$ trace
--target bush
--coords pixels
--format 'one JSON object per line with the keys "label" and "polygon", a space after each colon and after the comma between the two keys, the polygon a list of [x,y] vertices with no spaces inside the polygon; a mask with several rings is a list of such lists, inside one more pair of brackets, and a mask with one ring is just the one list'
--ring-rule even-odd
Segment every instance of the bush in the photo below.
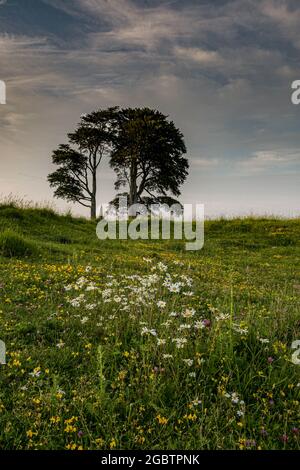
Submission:
{"label": "bush", "polygon": [[0,234],[0,255],[7,257],[19,257],[30,256],[36,252],[36,248],[34,244],[21,235],[16,233],[11,230],[6,230]]}

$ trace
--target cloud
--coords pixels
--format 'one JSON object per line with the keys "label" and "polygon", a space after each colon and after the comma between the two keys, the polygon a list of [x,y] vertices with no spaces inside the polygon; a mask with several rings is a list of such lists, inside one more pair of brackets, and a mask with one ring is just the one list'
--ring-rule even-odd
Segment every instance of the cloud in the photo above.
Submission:
{"label": "cloud", "polygon": [[218,52],[214,51],[210,51],[194,47],[178,47],[178,46],[173,49],[175,54],[179,59],[195,61],[194,62],[206,65],[217,65],[222,64],[223,60],[221,56]]}
{"label": "cloud", "polygon": [[214,168],[221,163],[220,159],[218,158],[195,158],[192,163],[193,163],[193,166],[198,167],[202,169],[207,169]]}
{"label": "cloud", "polygon": [[299,2],[296,3],[294,0],[264,0],[261,5],[261,9],[263,14],[273,21],[279,28],[284,37],[291,41],[296,48],[300,49],[300,40],[299,36],[300,24],[300,11]]}
{"label": "cloud", "polygon": [[[254,177],[272,173],[299,172],[299,109],[290,104],[290,80],[298,78],[298,59],[290,60],[300,39],[297,3],[285,0],[184,1],[88,0],[39,0],[46,9],[42,14],[43,22],[38,21],[39,16],[29,15],[25,18],[9,17],[11,9],[4,6],[1,11],[8,15],[0,24],[4,32],[6,18],[15,34],[0,34],[0,55],[1,79],[6,80],[8,91],[8,104],[0,109],[1,137],[0,161],[2,174],[13,173],[17,161],[21,173],[34,173],[44,178],[51,166],[50,157],[52,149],[66,139],[66,133],[74,128],[81,114],[95,108],[113,105],[154,107],[169,115],[184,133],[192,168],[188,185],[191,193],[198,191],[200,177],[206,178],[208,187],[217,177],[232,173]],[[111,190],[113,178],[108,176],[101,188],[101,197],[108,200],[112,198]],[[63,36],[65,20],[70,28],[67,42]],[[52,24],[43,21],[50,11]],[[36,0],[28,0],[28,4],[34,6]],[[28,192],[36,190],[28,185]],[[56,25],[56,14],[60,22]]]}
{"label": "cloud", "polygon": [[261,150],[257,151],[247,159],[242,161],[237,162],[237,166],[241,169],[243,169],[250,173],[261,174],[267,172],[273,171],[274,172],[291,170],[300,164],[300,151],[297,149],[284,149],[280,150]]}

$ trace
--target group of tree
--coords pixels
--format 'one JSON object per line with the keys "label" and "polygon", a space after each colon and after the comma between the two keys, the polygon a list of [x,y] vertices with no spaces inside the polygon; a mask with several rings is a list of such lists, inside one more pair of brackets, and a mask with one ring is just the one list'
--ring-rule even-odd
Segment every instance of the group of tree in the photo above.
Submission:
{"label": "group of tree", "polygon": [[[52,160],[58,168],[48,176],[49,183],[55,190],[55,196],[69,201],[76,202],[90,209],[92,219],[96,218],[98,180],[100,176],[99,166],[104,159],[108,159],[110,165],[116,174],[115,190],[123,189],[122,195],[127,195],[129,205],[143,203],[148,207],[152,204],[171,203],[178,202],[174,199],[180,195],[180,187],[184,182],[188,174],[188,161],[185,156],[186,150],[183,134],[168,117],[158,111],[147,108],[123,109],[112,107],[104,110],[99,110],[83,116],[74,132],[68,135],[68,143],[60,145],[53,153]],[[120,192],[112,203],[116,204]]]}

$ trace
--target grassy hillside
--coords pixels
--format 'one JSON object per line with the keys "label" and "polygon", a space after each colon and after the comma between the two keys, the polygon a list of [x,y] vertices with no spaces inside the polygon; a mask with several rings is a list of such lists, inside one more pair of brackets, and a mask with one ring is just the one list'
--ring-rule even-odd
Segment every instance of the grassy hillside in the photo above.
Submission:
{"label": "grassy hillside", "polygon": [[186,252],[181,241],[98,241],[95,232],[95,223],[56,214],[50,209],[19,208],[12,204],[0,205],[0,340],[6,341],[7,365],[0,366],[0,449],[200,449],[299,449],[300,366],[292,362],[292,342],[300,338],[299,296],[300,290],[300,220],[247,219],[208,221],[206,225],[204,249],[198,252]]}

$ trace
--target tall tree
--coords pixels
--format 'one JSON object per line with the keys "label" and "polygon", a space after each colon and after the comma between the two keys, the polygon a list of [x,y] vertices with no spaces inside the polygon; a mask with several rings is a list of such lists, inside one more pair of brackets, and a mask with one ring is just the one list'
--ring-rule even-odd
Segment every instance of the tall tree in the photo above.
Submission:
{"label": "tall tree", "polygon": [[118,107],[114,107],[106,110],[99,110],[83,116],[75,132],[68,134],[69,143],[60,145],[58,149],[54,151],[52,156],[53,164],[58,166],[57,170],[47,176],[51,187],[55,188],[54,196],[78,203],[90,209],[92,219],[96,218],[97,192],[97,175],[99,166],[103,157],[110,156],[116,131]]}
{"label": "tall tree", "polygon": [[158,111],[147,108],[140,108],[132,109],[121,109],[118,114],[118,134],[115,141],[110,163],[117,174],[117,179],[115,186],[117,190],[123,187],[128,187],[129,202],[130,206],[135,203],[142,202],[149,204],[160,202],[175,201],[170,195],[176,197],[180,196],[180,187],[187,177],[189,164],[185,156],[186,150],[183,135],[167,117]]}

